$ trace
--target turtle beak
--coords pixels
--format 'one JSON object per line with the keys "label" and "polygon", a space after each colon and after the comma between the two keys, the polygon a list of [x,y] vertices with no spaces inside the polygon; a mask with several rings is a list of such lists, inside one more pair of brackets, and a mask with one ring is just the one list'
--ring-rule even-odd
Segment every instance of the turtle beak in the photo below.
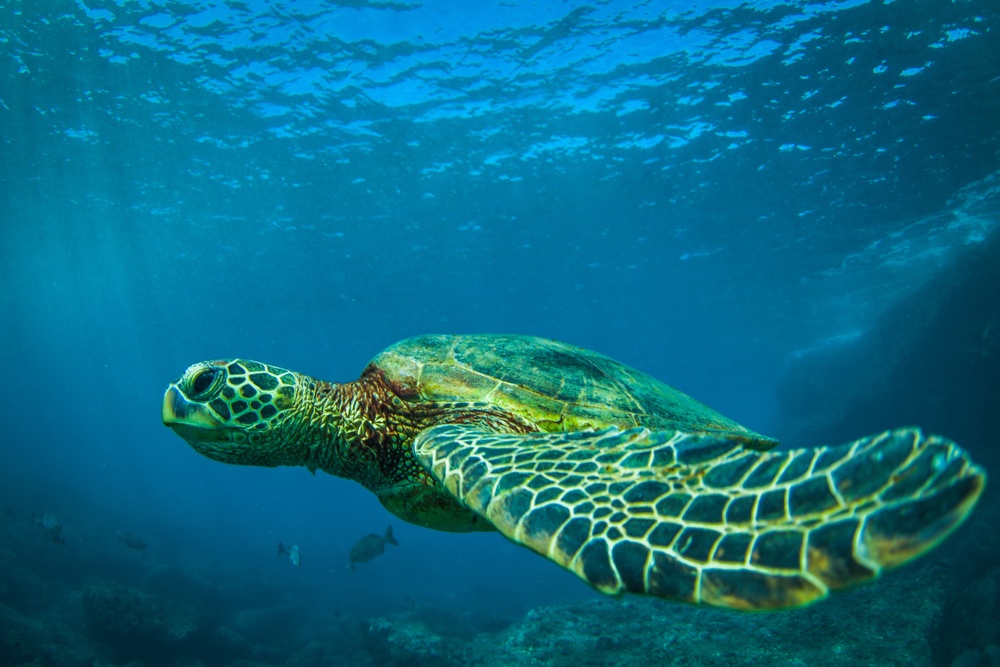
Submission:
{"label": "turtle beak", "polygon": [[195,429],[217,429],[225,426],[219,418],[202,404],[191,402],[187,399],[175,384],[171,384],[166,391],[162,405],[162,420],[165,425],[172,428],[176,431]]}

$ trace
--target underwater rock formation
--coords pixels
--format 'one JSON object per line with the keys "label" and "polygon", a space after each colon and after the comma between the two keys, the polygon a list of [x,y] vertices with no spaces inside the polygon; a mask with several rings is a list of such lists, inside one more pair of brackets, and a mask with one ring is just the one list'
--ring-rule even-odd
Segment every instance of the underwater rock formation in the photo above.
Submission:
{"label": "underwater rock formation", "polygon": [[805,354],[791,361],[779,386],[779,398],[786,423],[784,440],[794,445],[845,442],[864,434],[902,425],[919,425],[929,432],[942,433],[970,449],[980,464],[1000,462],[1000,451],[986,447],[1000,430],[1000,233],[995,232],[988,240],[968,248],[928,283],[889,307],[869,331],[854,342]]}
{"label": "underwater rock formation", "polygon": [[220,606],[222,596],[218,588],[217,582],[214,583],[205,577],[188,571],[176,565],[161,565],[153,566],[145,575],[142,588],[144,592],[154,595],[194,605],[203,611],[216,609]]}
{"label": "underwater rock formation", "polygon": [[36,664],[41,665],[74,665],[97,664],[99,658],[104,657],[82,638],[65,629],[53,626],[25,616],[13,609],[4,605],[0,605],[0,665]]}
{"label": "underwater rock formation", "polygon": [[549,664],[556,667],[600,667],[624,664],[691,665],[726,667],[769,664],[841,666],[878,665],[933,665],[928,640],[940,602],[941,588],[922,591],[906,591],[902,581],[855,591],[799,611],[773,614],[749,614],[640,600],[601,600],[573,607],[535,609],[505,635],[501,648],[480,652],[485,666]]}
{"label": "underwater rock formation", "polygon": [[199,628],[197,613],[190,605],[147,594],[117,583],[102,582],[90,584],[83,592],[81,600],[86,625],[94,637],[115,646],[123,657],[137,658],[177,653],[185,641],[191,638]]}
{"label": "underwater rock formation", "polygon": [[963,589],[951,595],[943,611],[940,630],[935,636],[933,651],[941,664],[962,665],[969,667],[1000,667],[1000,566],[995,566],[988,572],[972,581]]}
{"label": "underwater rock formation", "polygon": [[772,664],[846,667],[895,665],[913,667],[934,665],[930,638],[934,635],[950,578],[934,567],[926,567],[905,577],[892,577],[870,586],[851,591],[801,610],[768,614],[751,614],[637,598],[601,599],[573,606],[544,607],[531,610],[522,620],[498,632],[481,631],[472,635],[448,636],[422,619],[420,610],[377,619],[362,628],[368,652],[375,667],[474,665],[481,667],[610,667],[620,665],[639,665],[728,667]]}
{"label": "underwater rock formation", "polygon": [[362,629],[366,648],[376,667],[458,667],[466,663],[466,654],[469,648],[468,643],[454,637],[444,636],[422,621],[419,613],[407,612],[392,617],[375,619],[367,623]]}

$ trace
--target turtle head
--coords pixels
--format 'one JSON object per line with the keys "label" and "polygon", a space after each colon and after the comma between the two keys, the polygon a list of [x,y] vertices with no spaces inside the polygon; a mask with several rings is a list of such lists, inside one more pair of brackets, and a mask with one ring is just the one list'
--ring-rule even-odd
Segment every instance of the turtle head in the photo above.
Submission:
{"label": "turtle head", "polygon": [[248,360],[228,360],[200,362],[189,367],[181,377],[169,385],[164,396],[162,407],[162,421],[201,454],[221,462],[239,464],[269,466],[306,464],[308,456],[308,439],[304,437],[305,419],[296,407],[302,389],[310,384],[311,379],[284,369]]}

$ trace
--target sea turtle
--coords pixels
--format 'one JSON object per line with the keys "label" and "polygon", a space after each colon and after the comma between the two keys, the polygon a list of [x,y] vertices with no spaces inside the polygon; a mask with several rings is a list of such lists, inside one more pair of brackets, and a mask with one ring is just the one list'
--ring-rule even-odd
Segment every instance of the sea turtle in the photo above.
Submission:
{"label": "sea turtle", "polygon": [[825,596],[830,591],[867,580],[934,547],[966,518],[985,485],[985,474],[954,442],[913,429],[892,430],[840,446],[774,452],[777,441],[749,430],[677,390],[601,354],[556,341],[518,335],[425,335],[398,342],[374,357],[358,380],[337,385],[263,363],[240,359],[195,363],[167,388],[162,407],[162,421],[202,454],[221,462],[266,466],[303,466],[360,482],[394,515],[417,525],[448,531],[494,530],[572,571],[600,591],[613,594],[628,592],[740,609],[770,609],[799,606]]}

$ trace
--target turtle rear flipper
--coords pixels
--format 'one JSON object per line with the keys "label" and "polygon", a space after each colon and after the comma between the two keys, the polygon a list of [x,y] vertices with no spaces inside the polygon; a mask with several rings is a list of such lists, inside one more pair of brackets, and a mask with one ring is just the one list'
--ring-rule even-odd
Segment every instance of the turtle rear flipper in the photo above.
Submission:
{"label": "turtle rear flipper", "polygon": [[748,451],[739,437],[640,430],[567,433],[500,434],[444,424],[423,432],[413,445],[418,458],[455,497],[489,521],[508,538],[550,558],[606,594],[629,592],[740,609],[771,609],[798,606],[825,596],[829,591],[865,581],[934,547],[961,523],[973,507],[985,483],[985,475],[954,442],[912,429],[890,431],[843,446],[781,452]]}

